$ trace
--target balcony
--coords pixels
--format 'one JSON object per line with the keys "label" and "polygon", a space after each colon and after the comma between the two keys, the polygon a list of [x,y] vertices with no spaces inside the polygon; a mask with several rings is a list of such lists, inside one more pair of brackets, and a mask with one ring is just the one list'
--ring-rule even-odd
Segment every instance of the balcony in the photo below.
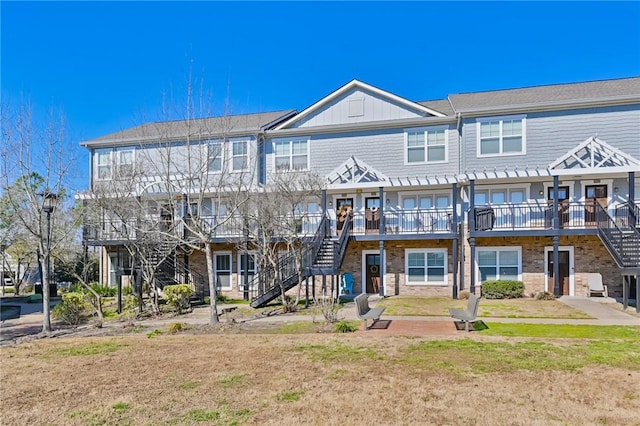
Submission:
{"label": "balcony", "polygon": [[[445,233],[452,233],[452,209],[405,210],[397,209],[384,210],[384,226],[386,235],[409,235]],[[373,212],[357,211],[353,211],[351,234],[356,236],[363,235],[372,235],[379,234],[380,224],[380,211]]]}
{"label": "balcony", "polygon": [[[468,214],[475,214],[475,231],[480,232],[528,230],[549,230],[553,229],[554,206],[545,202],[541,203],[512,204],[484,206],[477,207]],[[559,229],[568,230],[578,230],[595,229],[597,225],[595,204],[568,202],[560,202],[557,207],[558,211]]]}

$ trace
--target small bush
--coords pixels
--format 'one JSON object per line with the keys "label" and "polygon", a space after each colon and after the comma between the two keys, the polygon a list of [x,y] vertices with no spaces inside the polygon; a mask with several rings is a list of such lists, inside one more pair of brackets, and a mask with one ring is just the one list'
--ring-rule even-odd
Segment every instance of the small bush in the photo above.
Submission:
{"label": "small bush", "polygon": [[15,292],[15,287],[11,286],[5,286],[4,289],[4,293],[7,294],[14,294]]}
{"label": "small bush", "polygon": [[352,321],[348,321],[342,320],[343,321],[339,321],[334,324],[334,330],[339,333],[350,333],[354,332],[358,330],[359,326]]}
{"label": "small bush", "polygon": [[187,284],[179,284],[177,285],[171,285],[165,286],[163,290],[165,295],[164,298],[168,304],[174,308],[180,315],[184,309],[188,309],[190,306],[189,298],[193,295],[193,291],[191,287]]}
{"label": "small bush", "polygon": [[[232,302],[230,298],[227,296],[223,294],[218,294],[216,297],[216,302],[219,303],[223,304],[227,304]],[[206,301],[207,297],[205,297],[205,303],[207,303]],[[208,304],[210,304],[210,297],[209,300]]]}
{"label": "small bush", "polygon": [[168,328],[169,333],[171,334],[175,334],[181,331],[187,330],[188,328],[187,324],[183,323],[171,323]]}
{"label": "small bush", "polygon": [[99,284],[100,283],[91,283],[91,288],[98,294],[103,297],[113,297],[117,295],[117,288],[115,287],[104,286]]}
{"label": "small bush", "polygon": [[536,294],[535,298],[537,299],[535,300],[554,300],[555,298],[555,296],[553,294],[546,291],[542,292],[540,292]]}
{"label": "small bush", "polygon": [[510,280],[496,280],[494,281],[487,281],[482,284],[482,296],[488,299],[502,299],[519,298],[524,296],[524,283],[520,281]]}
{"label": "small bush", "polygon": [[147,334],[147,338],[153,338],[157,336],[162,335],[163,333],[162,331],[158,329],[154,329],[154,330],[148,333]]}
{"label": "small bush", "polygon": [[463,300],[468,300],[470,295],[470,291],[468,290],[462,290],[464,291],[460,291],[458,295],[458,299]]}
{"label": "small bush", "polygon": [[83,294],[75,292],[70,292],[62,295],[62,302],[54,307],[52,311],[52,316],[56,319],[60,320],[72,326],[76,326],[81,322],[85,315],[85,312],[88,307],[88,304]]}

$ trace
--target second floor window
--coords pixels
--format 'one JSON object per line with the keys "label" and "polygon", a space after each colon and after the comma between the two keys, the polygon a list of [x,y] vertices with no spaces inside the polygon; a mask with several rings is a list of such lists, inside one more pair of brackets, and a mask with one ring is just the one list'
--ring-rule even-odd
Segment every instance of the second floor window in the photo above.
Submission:
{"label": "second floor window", "polygon": [[234,141],[232,147],[232,166],[234,171],[244,170],[247,169],[248,163],[248,147],[247,141]]}
{"label": "second floor window", "polygon": [[505,119],[486,120],[478,121],[478,156],[525,154],[525,143],[524,118],[503,118]]}
{"label": "second floor window", "polygon": [[118,174],[122,177],[129,177],[133,176],[134,170],[134,149],[118,149],[117,152]]}
{"label": "second floor window", "polygon": [[308,170],[309,166],[308,162],[309,158],[308,147],[308,140],[290,140],[288,141],[277,141],[274,143],[275,165],[275,170],[278,171],[301,170]]}
{"label": "second floor window", "polygon": [[406,153],[407,163],[443,162],[447,161],[446,154],[446,132],[443,128],[438,130],[417,130],[407,131],[406,136]]}
{"label": "second floor window", "polygon": [[111,151],[109,150],[96,151],[97,161],[97,175],[98,179],[103,180],[111,179],[112,162],[111,161]]}
{"label": "second floor window", "polygon": [[223,156],[223,147],[222,143],[213,143],[208,145],[207,160],[208,160],[207,169],[210,172],[222,172]]}

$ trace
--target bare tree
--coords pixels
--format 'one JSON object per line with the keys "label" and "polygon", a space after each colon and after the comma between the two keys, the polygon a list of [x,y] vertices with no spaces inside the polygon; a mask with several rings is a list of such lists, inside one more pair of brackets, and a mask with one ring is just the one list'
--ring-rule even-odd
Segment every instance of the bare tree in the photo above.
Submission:
{"label": "bare tree", "polygon": [[[50,279],[49,261],[51,254],[61,242],[66,240],[74,228],[65,221],[67,179],[74,162],[72,156],[74,150],[65,136],[64,120],[59,115],[52,111],[43,126],[34,120],[30,104],[23,104],[16,108],[2,104],[2,141],[1,162],[3,193],[13,212],[17,224],[34,237],[37,243],[39,262],[43,265],[42,272],[43,314],[43,332],[51,332],[49,287]],[[48,205],[51,200],[57,200],[56,204]]]}
{"label": "bare tree", "polygon": [[[260,265],[274,271],[273,275],[267,275],[274,281],[265,283],[265,287],[279,286],[281,300],[285,311],[295,310],[300,299],[302,283],[305,276],[304,269],[310,259],[309,244],[314,236],[322,218],[319,208],[321,192],[325,181],[313,172],[290,172],[273,174],[263,193],[259,197],[259,202],[252,203],[253,208],[249,208],[250,236]],[[290,276],[297,276],[297,284],[298,292],[295,300],[288,300],[285,295],[287,288],[283,274]]]}

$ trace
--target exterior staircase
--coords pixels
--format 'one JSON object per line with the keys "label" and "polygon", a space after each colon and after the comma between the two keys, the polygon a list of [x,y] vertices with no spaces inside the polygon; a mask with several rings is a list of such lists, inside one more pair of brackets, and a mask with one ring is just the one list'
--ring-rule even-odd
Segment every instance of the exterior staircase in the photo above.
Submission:
{"label": "exterior staircase", "polygon": [[168,242],[162,244],[156,245],[149,255],[148,260],[152,265],[157,265],[155,276],[155,283],[156,287],[162,289],[167,285],[184,284],[190,284],[194,290],[193,301],[203,301],[208,292],[207,280],[205,276],[192,269],[184,262],[178,259],[175,247]]}
{"label": "exterior staircase", "polygon": [[258,308],[264,306],[281,295],[283,290],[288,291],[310,276],[319,275],[331,275],[336,274],[342,264],[348,243],[351,226],[351,216],[345,221],[340,237],[334,237],[329,234],[329,218],[325,214],[313,238],[302,245],[302,265],[298,268],[295,253],[289,253],[280,259],[276,268],[270,267],[263,268],[254,278],[249,286],[251,291],[251,307]]}
{"label": "exterior staircase", "polygon": [[596,203],[596,211],[598,235],[616,263],[619,268],[640,268],[640,232],[636,218],[640,218],[640,209],[634,203],[630,202],[625,205],[618,208],[615,215],[615,219],[611,217],[605,209]]}

